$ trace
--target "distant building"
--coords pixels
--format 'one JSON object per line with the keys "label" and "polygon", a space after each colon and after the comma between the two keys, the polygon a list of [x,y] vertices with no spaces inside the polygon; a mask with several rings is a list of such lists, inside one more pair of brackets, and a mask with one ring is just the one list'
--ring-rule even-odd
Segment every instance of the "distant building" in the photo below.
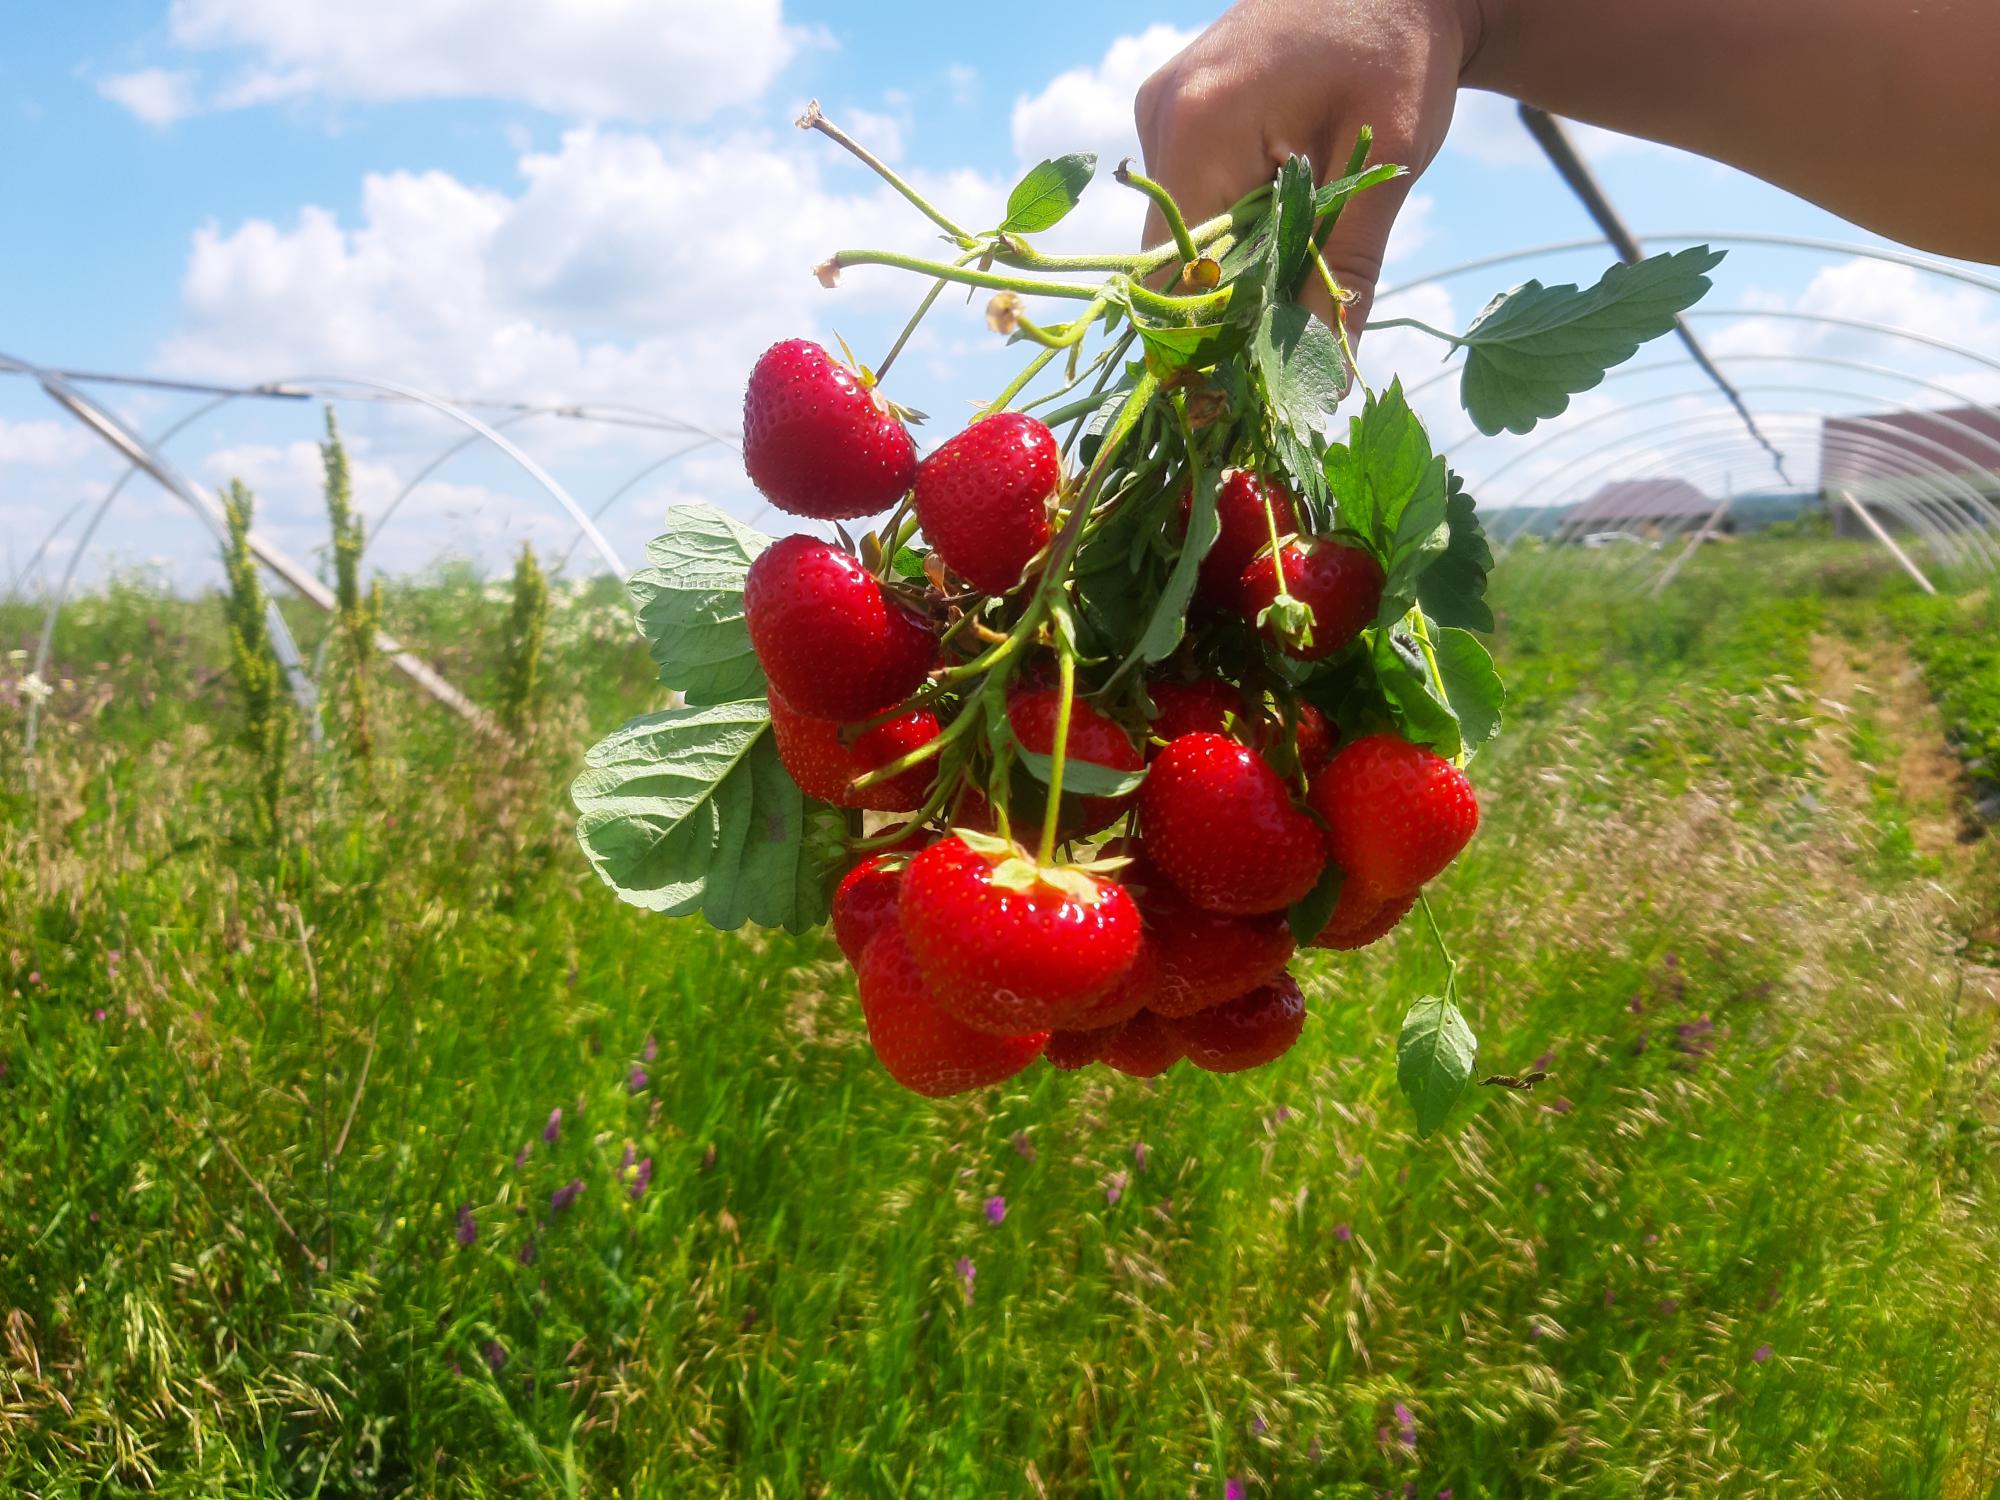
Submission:
{"label": "distant building", "polygon": [[[1683,479],[1610,481],[1567,513],[1561,525],[1565,539],[1576,541],[1598,534],[1623,532],[1651,539],[1696,528],[1716,509],[1717,501]],[[1726,534],[1736,529],[1727,514],[1715,529]]]}
{"label": "distant building", "polygon": [[1865,535],[1865,529],[1844,496],[1851,495],[1888,529],[1909,529],[1911,504],[1951,529],[1996,524],[1986,505],[2000,505],[2000,417],[1979,406],[1928,412],[1896,412],[1822,419],[1820,467],[1822,493],[1840,535]]}

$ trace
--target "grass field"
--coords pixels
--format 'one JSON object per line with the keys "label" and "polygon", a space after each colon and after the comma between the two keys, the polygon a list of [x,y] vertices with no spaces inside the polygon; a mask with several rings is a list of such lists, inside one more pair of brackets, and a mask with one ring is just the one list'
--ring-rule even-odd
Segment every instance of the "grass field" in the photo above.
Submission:
{"label": "grass field", "polygon": [[[2000,890],[1985,840],[1966,841],[1947,732],[1975,763],[2000,754],[2000,619],[1982,596],[1920,601],[1858,548],[1774,541],[1707,549],[1658,604],[1631,595],[1619,556],[1515,557],[1503,571],[1498,659],[1515,692],[1505,736],[1474,764],[1486,826],[1437,891],[1487,1071],[1553,1075],[1531,1094],[1480,1088],[1440,1135],[1418,1143],[1393,1080],[1396,1021],[1441,975],[1417,934],[1303,964],[1312,1017],[1300,1048],[1265,1072],[1224,1080],[1180,1068],[1156,1085],[1037,1068],[992,1093],[938,1106],[899,1091],[867,1055],[850,978],[828,939],[726,934],[621,908],[588,872],[569,835],[564,787],[591,738],[659,697],[608,589],[558,601],[539,734],[509,755],[399,688],[380,688],[380,761],[365,779],[333,747],[297,757],[281,838],[263,830],[234,719],[218,605],[121,585],[74,605],[63,622],[40,751],[22,760],[21,661],[0,670],[0,1493],[36,1496],[587,1496],[2000,1495],[2000,1077],[1992,941]],[[479,698],[507,602],[456,575],[392,590],[388,622]],[[0,647],[31,645],[32,614],[0,607]]]}

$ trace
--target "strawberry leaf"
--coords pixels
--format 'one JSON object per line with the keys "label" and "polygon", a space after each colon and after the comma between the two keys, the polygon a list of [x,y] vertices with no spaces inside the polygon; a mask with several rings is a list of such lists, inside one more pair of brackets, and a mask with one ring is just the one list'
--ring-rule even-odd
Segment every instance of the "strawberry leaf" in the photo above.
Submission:
{"label": "strawberry leaf", "polygon": [[1701,245],[1613,267],[1588,291],[1569,284],[1548,288],[1533,279],[1492,300],[1457,341],[1468,350],[1461,383],[1461,402],[1482,434],[1527,433],[1541,420],[1561,414],[1573,395],[1596,387],[1607,370],[1629,359],[1643,343],[1674,329],[1678,314],[1698,301],[1711,287],[1707,274],[1721,262],[1725,253]]}
{"label": "strawberry leaf", "polygon": [[1456,757],[1464,746],[1463,730],[1450,702],[1436,694],[1427,665],[1415,643],[1388,630],[1378,631],[1373,654],[1377,687],[1385,703],[1394,728],[1407,740],[1427,746],[1443,757]]}
{"label": "strawberry leaf", "polygon": [[1463,747],[1469,753],[1491,740],[1500,729],[1505,692],[1486,647],[1470,632],[1456,627],[1442,627],[1433,631],[1433,651],[1452,714],[1456,718]]}
{"label": "strawberry leaf", "polygon": [[1094,173],[1097,161],[1094,153],[1071,153],[1055,159],[1045,159],[1030,170],[1010,192],[1000,233],[1039,233],[1059,223],[1076,205]]}
{"label": "strawberry leaf", "polygon": [[1383,567],[1386,579],[1377,622],[1386,626],[1401,618],[1415,600],[1418,576],[1448,547],[1448,491],[1443,460],[1435,455],[1421,422],[1410,408],[1397,380],[1378,396],[1371,395],[1350,422],[1349,442],[1329,448],[1322,459],[1326,478],[1335,497],[1340,527],[1361,539]]}
{"label": "strawberry leaf", "polygon": [[669,509],[666,532],[647,544],[648,565],[629,580],[626,588],[663,685],[680,692],[690,704],[712,704],[761,697],[766,691],[765,677],[752,649],[743,610],[743,585],[750,564],[771,540],[707,504],[691,503]]}
{"label": "strawberry leaf", "polygon": [[[1063,788],[1065,796],[1118,797],[1134,791],[1145,778],[1145,770],[1125,771],[1070,756],[1065,762]],[[1048,755],[1022,748],[1016,750],[1018,762],[1038,781],[1047,786],[1052,779],[1052,758]]]}
{"label": "strawberry leaf", "polygon": [[1415,1112],[1419,1137],[1427,1137],[1440,1126],[1467,1086],[1476,1059],[1477,1039],[1455,1005],[1448,999],[1427,996],[1415,1002],[1406,1013],[1398,1040],[1397,1069],[1399,1086]]}
{"label": "strawberry leaf", "polygon": [[747,922],[801,932],[826,919],[825,879],[838,850],[838,818],[806,800],[778,760],[765,701],[752,699],[703,707],[675,708],[634,719],[592,748],[570,792],[579,814],[577,837],[593,868],[622,901],[679,916],[699,911],[717,928],[731,931]]}
{"label": "strawberry leaf", "polygon": [[1318,432],[1326,417],[1347,393],[1350,385],[1350,369],[1333,333],[1299,303],[1279,302],[1265,307],[1250,346],[1274,424],[1287,428],[1304,444],[1307,434]]}
{"label": "strawberry leaf", "polygon": [[1492,611],[1484,596],[1494,559],[1471,496],[1465,492],[1462,477],[1446,469],[1448,545],[1442,553],[1433,555],[1416,582],[1416,598],[1427,616],[1441,624],[1492,633],[1496,625]]}
{"label": "strawberry leaf", "polygon": [[1336,904],[1345,876],[1338,864],[1328,859],[1313,889],[1287,909],[1289,927],[1295,942],[1302,947],[1312,943],[1324,929]]}
{"label": "strawberry leaf", "polygon": [[1247,338],[1247,330],[1240,325],[1228,322],[1185,326],[1155,327],[1134,321],[1145,350],[1146,367],[1163,382],[1184,369],[1206,368],[1230,357],[1242,348]]}
{"label": "strawberry leaf", "polygon": [[1309,162],[1295,154],[1287,157],[1275,176],[1270,214],[1273,219],[1271,253],[1264,265],[1265,296],[1272,303],[1291,302],[1311,248],[1315,214],[1312,174]]}
{"label": "strawberry leaf", "polygon": [[[1219,474],[1213,467],[1203,464],[1195,476],[1190,514],[1180,551],[1136,643],[1110,678],[1114,682],[1139,665],[1161,660],[1178,646],[1186,629],[1186,618],[1197,582],[1200,563],[1220,534],[1216,503]],[[1178,484],[1168,486],[1170,491],[1178,491]]]}

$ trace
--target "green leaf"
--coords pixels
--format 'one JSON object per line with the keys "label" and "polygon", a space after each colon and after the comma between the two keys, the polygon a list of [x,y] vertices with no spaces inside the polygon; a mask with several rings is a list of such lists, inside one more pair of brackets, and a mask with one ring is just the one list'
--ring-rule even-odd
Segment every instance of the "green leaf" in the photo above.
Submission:
{"label": "green leaf", "polygon": [[1074,569],[1075,595],[1084,645],[1090,656],[1123,658],[1137,642],[1150,615],[1155,576],[1164,572],[1152,550],[1166,523],[1166,507],[1176,502],[1164,489],[1154,496],[1125,503],[1082,544]]}
{"label": "green leaf", "polygon": [[1295,942],[1302,947],[1311,944],[1324,929],[1336,904],[1345,876],[1337,864],[1328,859],[1314,888],[1290,907],[1287,912],[1289,927]]}
{"label": "green leaf", "polygon": [[1398,1040],[1397,1057],[1398,1083],[1415,1111],[1419,1137],[1427,1137],[1440,1126],[1469,1083],[1476,1057],[1477,1039],[1454,1004],[1438,997],[1425,997],[1415,1002],[1406,1013]]}
{"label": "green leaf", "polygon": [[1242,348],[1247,338],[1247,330],[1240,325],[1227,323],[1166,327],[1154,327],[1134,321],[1145,348],[1147,368],[1163,382],[1186,368],[1202,369],[1228,358]]}
{"label": "green leaf", "polygon": [[1341,527],[1363,540],[1384,569],[1385,583],[1378,623],[1388,625],[1401,618],[1415,598],[1418,577],[1448,545],[1448,493],[1443,460],[1433,454],[1427,433],[1407,402],[1398,379],[1378,396],[1371,396],[1350,423],[1349,444],[1328,449],[1323,462]]}
{"label": "green leaf", "polygon": [[707,504],[676,505],[667,512],[667,531],[647,545],[648,566],[631,577],[626,588],[663,684],[682,693],[690,704],[718,703],[762,696],[766,682],[751,646],[743,611],[743,582],[751,562],[771,540]]}
{"label": "green leaf", "polygon": [[1610,268],[1588,291],[1569,284],[1549,288],[1532,280],[1492,300],[1458,341],[1468,349],[1461,384],[1461,402],[1481,432],[1491,436],[1504,430],[1525,435],[1541,420],[1564,412],[1572,395],[1595,387],[1608,369],[1630,358],[1642,343],[1674,329],[1676,316],[1701,298],[1711,286],[1707,273],[1722,261],[1724,253],[1703,245]]}
{"label": "green leaf", "polygon": [[1406,175],[1408,168],[1399,164],[1382,163],[1359,172],[1347,175],[1319,187],[1314,194],[1313,209],[1315,220],[1320,219],[1359,193]]}
{"label": "green leaf", "polygon": [[1029,171],[1011,190],[1000,232],[1037,233],[1055,226],[1073,209],[1094,174],[1097,159],[1094,153],[1074,153],[1042,161]]}
{"label": "green leaf", "polygon": [[[1180,552],[1162,588],[1139,639],[1111,677],[1113,682],[1138,665],[1161,660],[1180,644],[1202,561],[1220,533],[1215,499],[1220,475],[1214,468],[1204,465],[1196,476],[1189,519]],[[1168,486],[1170,492],[1179,492],[1179,482]]]}
{"label": "green leaf", "polygon": [[633,720],[593,747],[570,792],[579,813],[576,837],[600,878],[628,903],[678,916],[700,911],[712,925],[729,931],[748,922],[800,932],[825,920],[825,839],[807,837],[810,806],[778,761],[765,701],[753,699],[708,706],[670,709]]}
{"label": "green leaf", "polygon": [[1265,265],[1265,293],[1271,303],[1289,302],[1294,295],[1311,247],[1315,215],[1312,176],[1309,162],[1295,154],[1288,156],[1276,174],[1272,199],[1273,235],[1270,258]]}
{"label": "green leaf", "polygon": [[1318,431],[1326,415],[1334,409],[1349,389],[1350,371],[1337,339],[1326,326],[1296,302],[1278,302],[1265,308],[1250,347],[1275,419],[1302,435]]}
{"label": "green leaf", "polygon": [[1377,631],[1373,653],[1377,688],[1385,702],[1396,731],[1411,742],[1426,745],[1440,755],[1454,758],[1464,745],[1462,728],[1450,702],[1438,696],[1419,648],[1389,629]]}
{"label": "green leaf", "polygon": [[[1064,796],[1122,797],[1135,790],[1144,780],[1146,770],[1123,771],[1070,756],[1065,763],[1063,788]],[[1020,764],[1044,786],[1050,784],[1052,776],[1052,758],[1017,745],[1016,756]]]}
{"label": "green leaf", "polygon": [[1427,616],[1441,624],[1490,633],[1496,628],[1493,613],[1484,596],[1494,559],[1472,498],[1465,490],[1462,478],[1453,471],[1446,470],[1449,543],[1445,550],[1433,557],[1417,579],[1416,598]]}
{"label": "green leaf", "polygon": [[925,552],[906,545],[899,548],[892,561],[892,570],[897,577],[907,579],[921,579],[925,577]]}
{"label": "green leaf", "polygon": [[1506,694],[1487,648],[1469,631],[1454,627],[1443,627],[1433,631],[1433,651],[1452,712],[1456,718],[1464,748],[1470,753],[1491,740],[1499,731]]}

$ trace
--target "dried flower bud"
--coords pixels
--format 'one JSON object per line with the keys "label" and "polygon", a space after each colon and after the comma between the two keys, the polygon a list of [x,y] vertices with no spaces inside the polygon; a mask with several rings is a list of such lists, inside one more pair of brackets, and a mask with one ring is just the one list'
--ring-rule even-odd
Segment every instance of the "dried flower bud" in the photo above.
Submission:
{"label": "dried flower bud", "polygon": [[1016,293],[1009,291],[1001,291],[993,296],[986,309],[986,322],[991,331],[1009,336],[1018,329],[1023,299]]}

